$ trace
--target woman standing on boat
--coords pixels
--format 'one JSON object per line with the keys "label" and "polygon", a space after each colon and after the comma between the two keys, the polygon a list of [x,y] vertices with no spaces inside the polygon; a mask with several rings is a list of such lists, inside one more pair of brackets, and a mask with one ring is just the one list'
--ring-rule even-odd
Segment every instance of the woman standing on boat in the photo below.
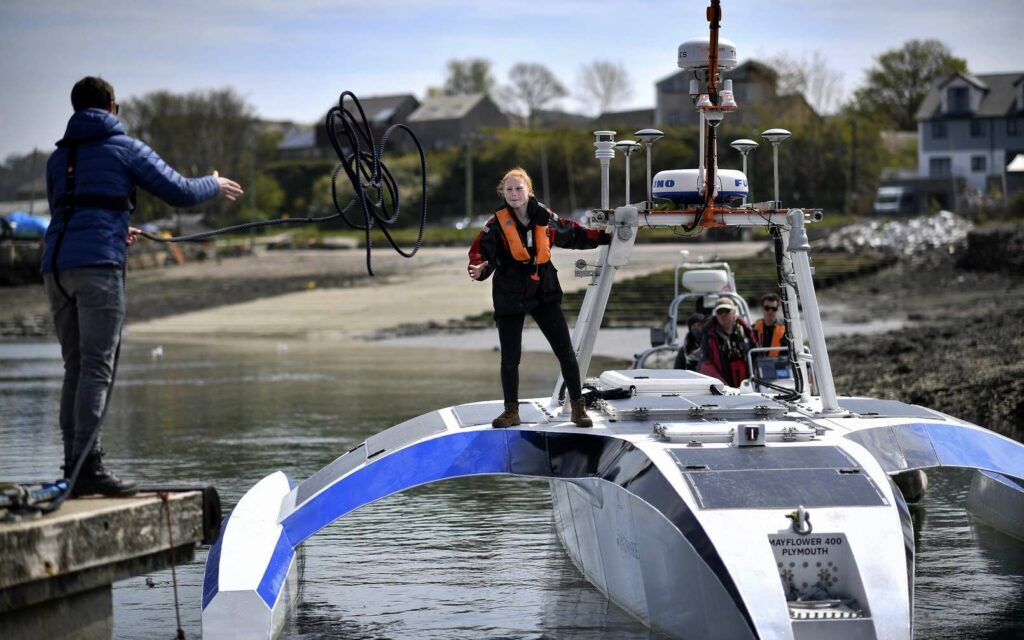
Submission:
{"label": "woman standing on boat", "polygon": [[504,399],[504,412],[491,423],[496,429],[520,425],[518,394],[518,371],[521,355],[522,332],[526,314],[532,317],[551,346],[559,362],[572,407],[571,419],[578,427],[592,427],[592,421],[587,415],[582,397],[580,374],[566,321],[560,306],[562,294],[555,268],[551,262],[551,246],[575,249],[591,249],[610,242],[610,236],[602,231],[585,229],[571,221],[563,220],[535,199],[530,175],[518,167],[509,171],[498,184],[498,193],[503,199],[495,214],[477,235],[469,251],[468,275],[474,280],[485,280],[493,273],[492,297],[501,350],[501,377]]}

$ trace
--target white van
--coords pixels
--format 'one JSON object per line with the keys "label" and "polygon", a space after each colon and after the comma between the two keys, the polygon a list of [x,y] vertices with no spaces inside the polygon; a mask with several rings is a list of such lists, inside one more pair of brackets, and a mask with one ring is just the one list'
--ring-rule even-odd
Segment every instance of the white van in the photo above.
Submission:
{"label": "white van", "polygon": [[873,213],[880,215],[889,215],[913,212],[914,202],[914,198],[911,192],[907,187],[899,186],[883,186],[878,188],[873,204]]}

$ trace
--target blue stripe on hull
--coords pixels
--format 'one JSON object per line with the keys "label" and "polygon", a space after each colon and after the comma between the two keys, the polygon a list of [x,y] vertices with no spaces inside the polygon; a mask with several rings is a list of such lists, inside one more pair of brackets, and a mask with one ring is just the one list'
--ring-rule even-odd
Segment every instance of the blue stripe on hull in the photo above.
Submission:
{"label": "blue stripe on hull", "polygon": [[387,496],[413,487],[445,479],[471,475],[509,473],[506,431],[477,431],[458,433],[425,441],[383,456],[347,476],[305,503],[282,522],[287,537],[295,546],[332,522],[353,510]]}
{"label": "blue stripe on hull", "polygon": [[887,473],[895,473],[911,469],[945,466],[980,469],[1003,474],[1024,481],[1024,445],[990,431],[957,425],[938,423],[909,423],[901,425],[878,427],[852,432],[845,437],[867,448],[882,465]]}
{"label": "blue stripe on hull", "polygon": [[[617,485],[652,506],[674,525],[714,573],[735,604],[754,637],[758,637],[753,621],[737,588],[713,544],[694,514],[651,460],[631,443],[617,438],[588,433],[538,431],[530,429],[488,430],[450,433],[383,454],[330,485],[319,494],[300,505],[281,522],[283,530],[258,589],[259,596],[272,609],[284,585],[296,546],[321,529],[359,507],[410,488],[445,479],[475,475],[504,474],[553,479],[598,478]],[[208,582],[204,588],[204,609],[217,588]],[[217,579],[208,562],[207,578]]]}
{"label": "blue stripe on hull", "polygon": [[202,601],[202,608],[205,609],[219,590],[219,574],[221,549],[225,532],[230,513],[223,518],[220,528],[221,535],[220,536],[210,550],[206,561],[204,575]]}

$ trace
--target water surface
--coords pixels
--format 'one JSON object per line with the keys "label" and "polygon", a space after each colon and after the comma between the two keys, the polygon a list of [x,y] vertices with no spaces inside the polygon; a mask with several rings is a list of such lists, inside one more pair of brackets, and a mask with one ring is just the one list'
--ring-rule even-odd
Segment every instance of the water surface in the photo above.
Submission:
{"label": "water surface", "polygon": [[[410,417],[446,405],[500,397],[497,353],[360,343],[305,346],[261,341],[239,343],[163,344],[164,358],[152,359],[154,345],[128,342],[122,357],[117,386],[104,432],[109,463],[121,475],[147,483],[202,483],[217,486],[227,511],[256,481],[279,468],[300,481],[370,435]],[[383,500],[351,514],[315,535],[305,546],[305,575],[298,612],[286,627],[283,638],[495,638],[642,639],[652,635],[582,579],[560,547],[553,529],[546,481],[476,476],[423,487]],[[934,473],[926,502],[914,511],[919,523],[915,621],[917,638],[1024,638],[1024,544],[1011,541],[967,516],[963,510],[967,473]],[[0,480],[53,478],[62,460],[56,413],[62,373],[58,346],[50,343],[0,343]],[[114,586],[114,637],[128,640],[173,637],[175,622],[170,570],[122,581]],[[177,570],[182,623],[188,638],[200,638],[200,600],[205,549]],[[547,395],[557,370],[552,355],[526,353],[522,369],[522,396]],[[595,369],[618,364],[595,360]]]}

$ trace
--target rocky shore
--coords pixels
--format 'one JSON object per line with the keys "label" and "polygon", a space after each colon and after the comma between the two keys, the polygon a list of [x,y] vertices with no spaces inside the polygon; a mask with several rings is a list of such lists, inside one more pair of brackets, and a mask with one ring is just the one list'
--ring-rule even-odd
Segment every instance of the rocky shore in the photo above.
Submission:
{"label": "rocky shore", "polygon": [[840,300],[864,315],[888,316],[901,315],[914,323],[907,328],[871,336],[848,336],[831,339],[828,345],[837,388],[843,393],[889,398],[927,406],[1024,441],[1024,272],[1015,274],[966,270],[958,266],[957,256],[937,253],[903,262],[870,278],[845,284],[829,292],[829,299]]}

